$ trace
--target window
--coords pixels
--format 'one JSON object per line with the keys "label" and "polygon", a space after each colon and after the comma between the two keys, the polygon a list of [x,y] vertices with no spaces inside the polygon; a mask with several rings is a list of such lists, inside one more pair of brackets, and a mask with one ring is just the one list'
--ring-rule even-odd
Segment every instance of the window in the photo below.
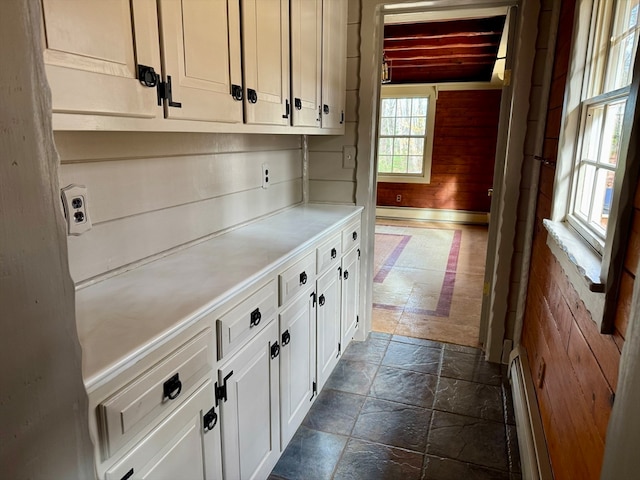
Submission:
{"label": "window", "polygon": [[431,87],[415,85],[383,85],[381,97],[377,152],[379,180],[383,181],[410,182],[429,182],[430,176],[431,154],[433,142],[433,131],[435,108],[435,90]]}
{"label": "window", "polygon": [[580,106],[581,114],[575,160],[573,168],[570,202],[567,220],[598,253],[604,254],[618,170],[621,164],[620,159],[621,146],[625,136],[630,133],[623,130],[624,115],[631,84],[633,67],[638,41],[638,0],[620,0],[616,2],[609,0],[596,3],[587,53]]}

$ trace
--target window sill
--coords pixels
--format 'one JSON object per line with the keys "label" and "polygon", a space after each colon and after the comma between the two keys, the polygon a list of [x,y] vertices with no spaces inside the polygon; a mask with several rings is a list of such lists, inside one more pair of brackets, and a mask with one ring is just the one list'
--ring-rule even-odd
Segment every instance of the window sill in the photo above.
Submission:
{"label": "window sill", "polygon": [[377,182],[384,183],[413,183],[430,184],[430,174],[424,175],[387,175],[378,173]]}
{"label": "window sill", "polygon": [[601,278],[601,270],[602,260],[585,241],[582,237],[567,226],[565,222],[560,222],[544,219],[543,224],[548,232],[547,243],[552,253],[560,264],[572,285],[584,303],[592,318],[598,325],[602,323],[605,299],[604,291],[605,283]]}

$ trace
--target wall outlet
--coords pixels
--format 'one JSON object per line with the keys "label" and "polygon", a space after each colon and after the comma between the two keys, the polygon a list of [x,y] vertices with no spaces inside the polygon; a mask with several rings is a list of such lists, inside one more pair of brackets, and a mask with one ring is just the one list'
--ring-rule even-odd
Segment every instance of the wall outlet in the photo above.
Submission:
{"label": "wall outlet", "polygon": [[348,169],[354,169],[356,166],[356,160],[355,162],[356,154],[356,146],[343,146],[343,168]]}
{"label": "wall outlet", "polygon": [[87,188],[83,185],[79,185],[71,184],[61,190],[61,197],[64,209],[67,225],[67,231],[68,235],[80,235],[91,229],[92,225],[89,217],[88,206],[88,193]]}
{"label": "wall outlet", "polygon": [[270,176],[269,165],[263,162],[262,167],[262,188],[266,190],[269,186],[270,180]]}
{"label": "wall outlet", "polygon": [[402,200],[402,195],[398,194],[397,196],[396,194],[396,202],[400,203]]}

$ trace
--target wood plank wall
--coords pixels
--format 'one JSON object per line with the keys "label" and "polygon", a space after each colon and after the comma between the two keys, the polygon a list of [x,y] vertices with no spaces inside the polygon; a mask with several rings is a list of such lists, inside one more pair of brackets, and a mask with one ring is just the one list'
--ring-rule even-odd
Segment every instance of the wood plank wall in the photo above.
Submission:
{"label": "wood plank wall", "polygon": [[[555,170],[553,166],[543,165],[539,186],[529,285],[522,341],[528,352],[547,443],[556,480],[577,479],[587,480],[599,478],[603,457],[607,425],[617,384],[620,353],[623,344],[640,238],[639,213],[640,201],[636,201],[634,232],[629,241],[626,272],[619,304],[615,334],[609,335],[601,334],[572,285],[546,244],[547,234],[541,222],[550,216]],[[557,157],[564,91],[567,76],[575,0],[564,0],[562,4],[544,146],[544,157],[554,162]]]}
{"label": "wood plank wall", "polygon": [[[55,140],[61,158],[60,185],[79,184],[88,186],[88,210],[94,228],[81,236],[68,237],[69,259],[72,278],[77,283],[125,266],[184,244],[298,203],[302,201],[302,160],[301,137],[297,135],[256,135],[111,132],[56,132]],[[270,174],[270,188],[262,189],[262,163],[268,163]]]}
{"label": "wood plank wall", "polygon": [[[429,184],[379,182],[377,188],[377,206],[387,206],[460,210],[486,212],[490,210],[490,198],[487,194],[488,189],[492,187],[500,103],[501,90],[471,90],[467,91],[439,91],[436,109],[433,152],[432,157],[431,180]],[[401,202],[396,201],[397,195],[401,195]]]}

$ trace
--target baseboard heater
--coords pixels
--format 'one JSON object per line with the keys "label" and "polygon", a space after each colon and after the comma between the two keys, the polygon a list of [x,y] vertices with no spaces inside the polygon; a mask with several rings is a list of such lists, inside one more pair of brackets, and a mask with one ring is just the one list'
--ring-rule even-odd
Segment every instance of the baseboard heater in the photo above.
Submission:
{"label": "baseboard heater", "polygon": [[553,475],[549,458],[534,386],[529,366],[526,350],[521,346],[517,346],[511,353],[509,359],[509,376],[512,388],[514,412],[515,416],[518,442],[521,461],[522,479],[527,480],[553,480]]}

